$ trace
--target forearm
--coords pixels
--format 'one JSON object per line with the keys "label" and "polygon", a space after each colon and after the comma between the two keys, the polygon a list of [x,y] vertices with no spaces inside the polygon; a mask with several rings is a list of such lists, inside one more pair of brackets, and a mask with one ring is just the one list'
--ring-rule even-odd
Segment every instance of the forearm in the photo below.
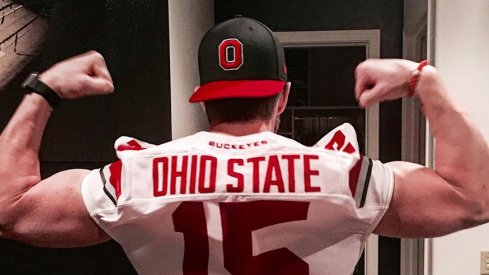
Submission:
{"label": "forearm", "polygon": [[0,136],[0,236],[3,236],[13,224],[13,218],[17,216],[13,210],[23,195],[41,180],[40,174],[38,153],[44,129],[50,115],[51,109],[47,102],[40,96],[34,93],[26,95],[5,128]]}
{"label": "forearm", "polygon": [[430,127],[435,139],[435,171],[443,178],[451,184],[468,191],[468,195],[482,194],[486,194],[486,199],[489,199],[489,193],[484,191],[484,187],[489,181],[489,170],[486,165],[489,163],[489,150],[486,142],[477,127],[469,120],[467,116],[452,99],[443,85],[437,71],[432,67],[426,67],[423,71],[417,89],[419,97],[423,106],[423,110],[430,124]]}
{"label": "forearm", "polygon": [[25,97],[0,137],[0,196],[0,238],[8,238],[38,246],[51,247],[71,247],[95,244],[108,240],[108,236],[92,221],[85,208],[81,194],[81,182],[89,171],[85,170],[67,170],[41,181],[39,173],[39,163],[38,154],[43,132],[51,112],[51,108],[44,99],[36,94],[32,94]]}
{"label": "forearm", "polygon": [[[51,108],[47,102],[40,95],[32,93],[25,96],[18,108],[0,136],[0,165],[0,178],[24,177],[39,176],[39,163],[38,154],[41,141],[46,124],[50,116]],[[5,183],[0,184],[5,185]]]}

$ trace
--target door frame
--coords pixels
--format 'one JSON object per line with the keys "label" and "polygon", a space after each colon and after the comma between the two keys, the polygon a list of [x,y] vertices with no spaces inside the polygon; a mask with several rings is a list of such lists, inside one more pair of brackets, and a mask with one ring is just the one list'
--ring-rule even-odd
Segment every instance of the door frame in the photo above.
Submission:
{"label": "door frame", "polygon": [[[364,46],[366,49],[366,58],[380,58],[380,29],[371,29],[369,30],[356,30],[334,31],[308,31],[286,32],[274,32],[284,47],[329,47],[333,46],[337,47],[348,46]],[[379,159],[379,104],[377,103],[366,109],[366,114],[365,127],[366,131],[365,140],[365,147],[366,153],[370,158]],[[368,238],[365,250],[365,275],[378,275],[378,236],[373,234]]]}

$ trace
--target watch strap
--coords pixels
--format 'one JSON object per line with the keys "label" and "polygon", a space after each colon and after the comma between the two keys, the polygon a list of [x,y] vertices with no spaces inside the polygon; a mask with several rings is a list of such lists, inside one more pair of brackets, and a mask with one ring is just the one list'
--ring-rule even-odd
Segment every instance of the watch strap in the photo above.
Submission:
{"label": "watch strap", "polygon": [[57,93],[47,85],[38,78],[38,73],[31,73],[22,84],[22,87],[29,90],[31,92],[32,92],[36,93],[40,95],[50,104],[53,109],[57,107],[61,101],[61,99]]}

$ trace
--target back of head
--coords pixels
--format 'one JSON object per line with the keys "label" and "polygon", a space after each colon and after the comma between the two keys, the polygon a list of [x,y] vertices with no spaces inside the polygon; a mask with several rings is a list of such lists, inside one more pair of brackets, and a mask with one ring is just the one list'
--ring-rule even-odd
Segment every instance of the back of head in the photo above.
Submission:
{"label": "back of head", "polygon": [[199,69],[201,85],[191,97],[189,102],[204,102],[209,120],[218,120],[222,122],[239,122],[257,119],[269,119],[279,93],[283,90],[287,80],[287,72],[283,47],[270,29],[260,22],[246,17],[237,17],[219,24],[212,28],[203,38],[199,50]]}

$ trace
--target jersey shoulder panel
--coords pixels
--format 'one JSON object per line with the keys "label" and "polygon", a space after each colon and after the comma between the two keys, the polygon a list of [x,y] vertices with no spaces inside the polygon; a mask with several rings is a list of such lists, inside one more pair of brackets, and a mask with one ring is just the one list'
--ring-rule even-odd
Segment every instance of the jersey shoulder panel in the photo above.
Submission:
{"label": "jersey shoulder panel", "polygon": [[338,152],[342,152],[355,155],[359,155],[359,147],[356,132],[352,125],[348,123],[344,123],[331,131],[318,141],[313,147],[319,148],[323,148],[327,150]]}
{"label": "jersey shoulder panel", "polygon": [[156,146],[156,145],[145,142],[132,137],[125,136],[121,136],[116,140],[114,144],[114,148],[119,159],[136,154],[138,152],[152,148]]}

